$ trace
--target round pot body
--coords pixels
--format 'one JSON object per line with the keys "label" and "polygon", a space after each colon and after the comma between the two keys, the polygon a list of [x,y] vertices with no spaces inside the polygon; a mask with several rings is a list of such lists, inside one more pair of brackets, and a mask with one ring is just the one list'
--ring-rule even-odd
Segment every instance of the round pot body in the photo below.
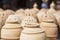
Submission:
{"label": "round pot body", "polygon": [[57,37],[58,31],[57,25],[53,23],[50,23],[42,22],[40,25],[45,31],[47,37]]}
{"label": "round pot body", "polygon": [[32,40],[46,40],[46,37],[44,31],[39,28],[24,28],[24,29],[21,34],[20,39],[21,40],[29,40],[27,39]]}
{"label": "round pot body", "polygon": [[1,30],[1,38],[6,39],[19,39],[21,31],[22,31],[22,27],[19,27],[19,24],[5,24]]}

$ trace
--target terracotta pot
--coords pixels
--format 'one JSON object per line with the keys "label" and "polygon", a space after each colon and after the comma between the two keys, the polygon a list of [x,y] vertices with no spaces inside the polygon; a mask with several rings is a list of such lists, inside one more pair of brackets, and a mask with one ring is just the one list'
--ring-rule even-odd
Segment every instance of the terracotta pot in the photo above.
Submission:
{"label": "terracotta pot", "polygon": [[26,27],[33,28],[38,27],[35,25],[39,25],[37,21],[34,17],[30,16],[26,16],[22,21],[21,25],[23,26],[21,27]]}
{"label": "terracotta pot", "polygon": [[32,40],[46,40],[46,37],[44,31],[40,28],[24,28],[24,29],[21,34],[20,39],[21,40],[29,40],[27,39]]}
{"label": "terracotta pot", "polygon": [[58,34],[58,29],[56,24],[52,23],[43,22],[39,25],[43,28],[44,31],[45,29],[46,36],[49,37],[55,37],[56,38]]}
{"label": "terracotta pot", "polygon": [[14,39],[12,40],[17,39],[19,39],[21,31],[22,31],[22,28],[20,24],[19,23],[20,20],[19,19],[17,15],[10,15],[7,19],[5,24],[1,30],[1,38],[6,39]]}

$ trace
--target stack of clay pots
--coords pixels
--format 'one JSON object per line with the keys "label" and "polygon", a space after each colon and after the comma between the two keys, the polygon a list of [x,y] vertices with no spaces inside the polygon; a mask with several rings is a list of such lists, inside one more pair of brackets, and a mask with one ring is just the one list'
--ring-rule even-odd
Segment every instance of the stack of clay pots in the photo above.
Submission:
{"label": "stack of clay pots", "polygon": [[26,16],[22,21],[21,25],[22,25],[24,29],[22,31],[20,38],[20,40],[46,40],[46,36],[44,30],[41,29],[37,21],[34,17],[30,16]]}
{"label": "stack of clay pots", "polygon": [[19,25],[20,21],[17,15],[10,15],[7,19],[5,24],[2,28],[1,31],[1,38],[3,39],[12,40],[10,39],[14,40],[18,40],[20,38],[20,34],[22,30],[22,28],[20,24]]}
{"label": "stack of clay pots", "polygon": [[51,7],[48,11],[42,11],[44,12],[40,11],[41,12],[37,14],[38,20],[39,18],[40,27],[42,27],[43,31],[44,29],[46,34],[47,40],[57,40],[58,28],[57,27],[55,18],[54,13],[56,12],[53,7],[54,7],[54,4],[52,2]]}

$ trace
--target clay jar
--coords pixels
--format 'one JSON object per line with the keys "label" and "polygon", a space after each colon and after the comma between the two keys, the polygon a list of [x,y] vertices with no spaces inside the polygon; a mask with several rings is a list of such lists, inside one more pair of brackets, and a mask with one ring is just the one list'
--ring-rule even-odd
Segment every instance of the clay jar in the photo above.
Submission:
{"label": "clay jar", "polygon": [[[44,29],[42,30],[46,30],[45,31],[47,38],[48,39],[50,40],[54,39],[55,40],[56,39],[58,34],[58,30],[57,25],[53,23],[43,22],[39,25]],[[51,38],[52,38],[52,39],[51,39]]]}
{"label": "clay jar", "polygon": [[20,34],[22,30],[22,28],[20,24],[19,23],[20,21],[17,15],[11,15],[7,18],[6,22],[1,31],[1,38],[4,39],[9,39],[16,40],[20,38]]}
{"label": "clay jar", "polygon": [[20,9],[18,10],[17,10],[15,14],[18,15],[20,20],[22,21],[22,20],[25,16],[24,9]]}

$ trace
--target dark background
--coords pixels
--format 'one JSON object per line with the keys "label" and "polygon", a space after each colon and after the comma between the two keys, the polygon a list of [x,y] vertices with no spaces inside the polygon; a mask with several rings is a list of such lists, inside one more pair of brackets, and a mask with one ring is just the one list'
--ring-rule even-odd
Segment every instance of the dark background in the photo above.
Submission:
{"label": "dark background", "polygon": [[[7,0],[9,1],[5,3],[1,2],[5,0],[0,0],[0,8],[3,8],[4,9],[4,5],[6,5],[10,7],[5,7],[7,9],[11,9],[15,10],[21,8],[32,8],[34,3],[36,2],[38,5],[39,10],[41,8],[42,0]],[[49,7],[51,2],[54,1],[56,5],[56,0],[48,0],[47,4],[48,2],[48,7]]]}

